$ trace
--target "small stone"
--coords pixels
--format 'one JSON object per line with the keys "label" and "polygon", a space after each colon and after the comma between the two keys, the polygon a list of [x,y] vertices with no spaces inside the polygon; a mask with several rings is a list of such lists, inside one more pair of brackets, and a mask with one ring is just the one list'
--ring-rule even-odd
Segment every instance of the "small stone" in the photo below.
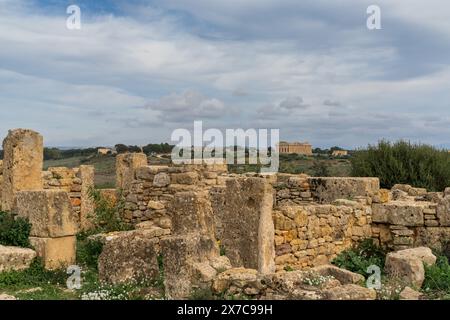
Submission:
{"label": "small stone", "polygon": [[400,294],[400,300],[419,300],[422,295],[422,293],[418,292],[407,286],[403,290]]}

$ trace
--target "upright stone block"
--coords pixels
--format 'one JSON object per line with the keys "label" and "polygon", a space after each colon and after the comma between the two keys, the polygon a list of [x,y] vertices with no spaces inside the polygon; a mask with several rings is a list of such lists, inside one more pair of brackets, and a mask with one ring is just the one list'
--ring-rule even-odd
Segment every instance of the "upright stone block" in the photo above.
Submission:
{"label": "upright stone block", "polygon": [[15,198],[17,192],[25,190],[43,190],[42,176],[43,162],[43,137],[39,134],[31,130],[19,129],[9,131],[8,136],[4,139],[3,144],[4,155],[3,166],[2,206],[2,210],[11,211],[15,209]]}
{"label": "upright stone block", "polygon": [[78,231],[79,224],[77,215],[73,210],[70,200],[66,192],[57,190],[45,190],[41,191],[22,191],[17,193],[17,212],[18,216],[28,218],[32,226],[30,235],[36,237],[45,237],[52,238],[70,236],[75,235]]}
{"label": "upright stone block", "polygon": [[52,238],[30,237],[30,242],[36,251],[37,255],[43,259],[44,265],[46,269],[54,270],[60,268],[69,266],[75,264],[76,260],[76,236],[65,236],[67,237]]}
{"label": "upright stone block", "polygon": [[238,178],[227,180],[226,189],[220,196],[224,201],[212,201],[214,212],[220,221],[221,229],[221,244],[234,267],[241,267],[257,269],[262,273],[270,273],[275,271],[274,225],[272,217],[273,195],[273,189],[269,183],[263,178]]}
{"label": "upright stone block", "polygon": [[134,179],[135,179],[136,171],[139,167],[147,166],[147,156],[143,153],[127,153],[123,154],[116,155],[116,185],[117,189],[123,190],[127,190]]}
{"label": "upright stone block", "polygon": [[217,258],[218,254],[217,247],[213,240],[208,237],[190,233],[192,234],[173,236],[161,239],[161,250],[163,257],[164,273],[165,277],[164,281],[166,294],[169,299],[185,299],[190,296],[198,283],[195,278],[196,268],[196,264]]}
{"label": "upright stone block", "polygon": [[81,196],[80,215],[79,219],[80,223],[80,229],[85,231],[93,227],[91,220],[89,219],[89,215],[92,215],[94,211],[94,204],[93,200],[90,196],[90,189],[95,187],[94,178],[94,166],[86,165],[81,165],[78,174],[82,182],[81,187]]}
{"label": "upright stone block", "polygon": [[177,235],[181,235],[191,233],[199,233],[202,235],[208,236],[212,239],[215,239],[214,220],[213,213],[209,196],[207,192],[180,192],[175,195],[169,209],[169,214],[172,219],[172,234]]}

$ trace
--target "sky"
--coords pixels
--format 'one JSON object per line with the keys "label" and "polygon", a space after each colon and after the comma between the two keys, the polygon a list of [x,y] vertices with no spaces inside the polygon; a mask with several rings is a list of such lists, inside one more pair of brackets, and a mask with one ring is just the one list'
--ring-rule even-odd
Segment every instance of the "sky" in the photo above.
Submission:
{"label": "sky", "polygon": [[[9,128],[31,128],[41,133],[47,146],[89,146],[170,142],[171,132],[182,127],[192,131],[194,121],[203,121],[203,128],[234,129],[280,129],[280,139],[291,141],[309,141],[315,147],[340,146],[346,148],[362,147],[382,139],[401,139],[432,144],[439,147],[450,147],[450,2],[446,0],[326,0],[127,0],[0,0],[0,136],[5,137]],[[66,27],[67,7],[74,4],[81,8],[81,30],[70,30]],[[369,30],[366,25],[368,5],[377,4],[381,10],[381,30]]]}

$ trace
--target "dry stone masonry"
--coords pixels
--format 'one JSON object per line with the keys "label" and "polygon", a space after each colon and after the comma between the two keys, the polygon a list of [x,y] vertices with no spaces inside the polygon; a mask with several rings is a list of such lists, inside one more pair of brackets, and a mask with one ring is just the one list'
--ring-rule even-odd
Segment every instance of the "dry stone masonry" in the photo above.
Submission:
{"label": "dry stone masonry", "polygon": [[[362,279],[356,274],[331,266],[330,262],[342,251],[367,238],[372,238],[381,246],[397,251],[388,255],[385,268],[388,273],[401,277],[413,288],[420,286],[424,277],[423,263],[433,264],[436,259],[426,247],[437,248],[450,239],[450,187],[442,192],[428,192],[424,189],[398,184],[390,190],[380,189],[378,178],[358,178],[312,177],[302,174],[261,175],[254,173],[240,175],[227,173],[227,165],[207,164],[158,166],[149,164],[144,153],[125,153],[116,157],[117,189],[102,190],[101,194],[119,205],[123,221],[135,226],[135,230],[90,236],[104,244],[98,267],[100,281],[114,284],[140,280],[153,281],[159,279],[164,271],[166,297],[176,299],[187,299],[197,290],[211,290],[217,294],[244,295],[260,299],[375,299],[375,291],[358,285]],[[27,267],[35,255],[42,257],[48,270],[75,263],[76,233],[91,228],[89,216],[95,209],[89,194],[94,184],[94,168],[90,165],[72,169],[57,167],[42,171],[42,136],[30,130],[11,130],[3,144],[5,153],[0,177],[1,209],[12,211],[19,216],[28,218],[32,225],[30,240],[35,250],[0,247],[0,270],[22,269]],[[402,293],[405,298],[416,295],[411,288]]]}

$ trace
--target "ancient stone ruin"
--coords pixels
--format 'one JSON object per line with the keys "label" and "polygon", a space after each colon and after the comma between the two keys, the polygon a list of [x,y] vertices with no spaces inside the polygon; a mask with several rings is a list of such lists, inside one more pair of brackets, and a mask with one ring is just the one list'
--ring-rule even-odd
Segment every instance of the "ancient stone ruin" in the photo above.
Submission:
{"label": "ancient stone ruin", "polygon": [[[99,260],[99,278],[106,283],[121,283],[134,279],[154,279],[160,275],[158,258],[162,259],[167,298],[186,299],[196,290],[211,290],[217,293],[244,294],[254,298],[295,299],[375,299],[375,291],[358,285],[363,279],[358,275],[329,264],[339,253],[366,238],[372,238],[381,246],[394,250],[413,250],[417,247],[439,247],[444,239],[450,239],[450,189],[443,192],[431,192],[406,185],[396,185],[390,190],[380,189],[378,178],[343,178],[280,174],[266,176],[254,173],[240,175],[227,173],[227,166],[214,164],[155,166],[147,164],[147,157],[140,152],[116,155],[117,189],[102,191],[124,204],[121,213],[122,220],[134,225],[135,230],[96,235],[105,244]],[[15,249],[19,261],[9,268],[24,268],[36,254],[44,259],[46,267],[51,269],[75,263],[76,233],[92,227],[89,217],[95,207],[87,192],[93,185],[94,169],[90,166],[75,168],[51,168],[42,172],[43,139],[37,132],[19,129],[10,131],[3,144],[5,153],[0,188],[2,196],[2,210],[10,210],[32,222],[31,240],[35,250]],[[408,279],[414,284],[420,284],[422,260],[432,264],[431,252],[400,252],[387,258],[386,268],[392,272],[409,268],[420,274]],[[324,278],[319,291],[307,284],[311,272]],[[0,270],[5,269],[2,260],[12,249],[0,248]]]}

